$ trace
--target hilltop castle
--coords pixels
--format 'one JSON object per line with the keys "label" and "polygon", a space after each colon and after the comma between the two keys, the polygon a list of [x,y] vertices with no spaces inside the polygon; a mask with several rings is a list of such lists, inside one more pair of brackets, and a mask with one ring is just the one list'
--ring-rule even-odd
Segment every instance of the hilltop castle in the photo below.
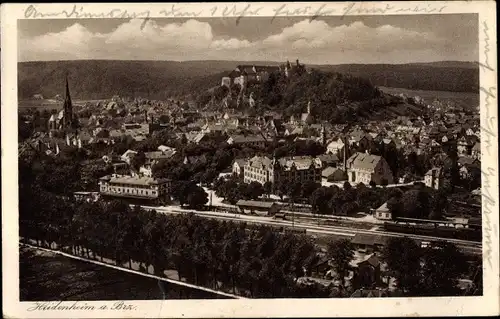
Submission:
{"label": "hilltop castle", "polygon": [[306,69],[304,64],[300,64],[298,58],[295,65],[293,65],[288,61],[284,64],[277,66],[267,66],[245,65],[240,65],[238,66],[226,76],[222,78],[221,86],[231,87],[232,84],[238,84],[244,87],[248,84],[266,82],[270,74],[274,72],[278,72],[283,74],[288,77],[292,70],[297,70],[301,71]]}

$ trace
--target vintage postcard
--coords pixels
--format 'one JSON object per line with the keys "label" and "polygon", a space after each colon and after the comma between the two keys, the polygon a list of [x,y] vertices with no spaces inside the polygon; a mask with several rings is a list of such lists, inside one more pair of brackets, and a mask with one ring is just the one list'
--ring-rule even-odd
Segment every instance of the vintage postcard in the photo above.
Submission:
{"label": "vintage postcard", "polygon": [[496,18],[494,1],[407,1],[403,2],[182,3],[46,4],[5,4],[1,6],[2,82],[2,141],[3,315],[8,318],[86,318],[361,317],[499,315],[498,150]]}

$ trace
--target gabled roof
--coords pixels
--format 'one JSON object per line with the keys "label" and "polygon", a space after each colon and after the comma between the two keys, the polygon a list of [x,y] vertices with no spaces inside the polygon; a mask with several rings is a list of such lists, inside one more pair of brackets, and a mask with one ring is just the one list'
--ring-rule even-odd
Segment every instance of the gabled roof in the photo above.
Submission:
{"label": "gabled roof", "polygon": [[322,172],[322,177],[327,178],[341,169],[338,168],[332,167],[326,167]]}
{"label": "gabled roof", "polygon": [[370,170],[374,170],[377,165],[382,159],[382,157],[380,156],[364,153],[358,152],[351,156],[347,161],[347,166],[351,168],[358,169]]}
{"label": "gabled roof", "polygon": [[336,154],[323,154],[316,157],[322,162],[325,163],[334,163],[339,161],[339,159]]}
{"label": "gabled roof", "polygon": [[369,257],[362,261],[357,264],[359,265],[365,263],[366,263],[374,267],[376,267],[380,266],[380,261],[376,254],[370,254]]}
{"label": "gabled roof", "polygon": [[233,165],[236,164],[238,164],[238,166],[243,167],[245,166],[248,160],[246,159],[236,159],[233,161]]}

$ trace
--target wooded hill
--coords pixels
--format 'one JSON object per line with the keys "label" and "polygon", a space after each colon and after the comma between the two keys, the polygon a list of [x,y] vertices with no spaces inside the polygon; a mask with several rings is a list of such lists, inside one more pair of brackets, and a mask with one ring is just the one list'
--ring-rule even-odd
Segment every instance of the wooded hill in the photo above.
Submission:
{"label": "wooded hill", "polygon": [[229,88],[222,86],[206,91],[197,98],[197,108],[207,108],[219,111],[227,107],[240,109],[259,114],[270,110],[282,113],[286,116],[294,115],[300,118],[300,114],[306,112],[308,103],[311,103],[311,112],[316,120],[340,123],[366,119],[373,120],[380,120],[402,116],[420,116],[426,111],[425,106],[419,104],[412,100],[383,93],[367,79],[337,72],[329,72],[313,69],[307,72],[293,68],[288,77],[278,72],[270,74],[269,79],[262,83],[250,83],[243,90],[239,84],[234,84]]}
{"label": "wooded hill", "polygon": [[[55,61],[21,62],[18,66],[18,94],[20,99],[29,99],[35,94],[41,94],[48,99],[64,92],[64,78],[68,73],[73,97],[79,99],[96,99],[109,98],[114,95],[144,97],[152,99],[165,99],[174,95],[180,96],[202,92],[211,87],[220,85],[221,76],[234,68],[239,64],[278,65],[280,62],[200,61],[176,62],[172,61],[129,61],[107,60],[80,60],[76,61]],[[309,68],[316,68],[320,70],[351,74],[358,77],[369,79],[373,85],[425,90],[465,92],[478,92],[479,80],[479,68],[477,64],[466,62],[440,62],[434,63],[391,65],[387,64],[368,64],[324,65],[305,65]]]}

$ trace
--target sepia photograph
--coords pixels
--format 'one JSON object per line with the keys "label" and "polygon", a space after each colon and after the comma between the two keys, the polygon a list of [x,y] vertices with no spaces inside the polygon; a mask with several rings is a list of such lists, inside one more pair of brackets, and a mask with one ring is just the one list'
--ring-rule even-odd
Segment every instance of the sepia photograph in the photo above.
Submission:
{"label": "sepia photograph", "polygon": [[[65,18],[44,14],[41,7],[30,6],[16,22],[17,74],[16,106],[17,110],[17,167],[17,197],[6,198],[18,203],[18,301],[30,303],[31,310],[90,310],[92,301],[119,301],[109,306],[126,311],[128,301],[243,299],[334,299],[434,297],[483,297],[485,261],[484,231],[494,243],[499,238],[485,229],[484,201],[494,208],[499,193],[485,192],[485,139],[481,91],[494,95],[482,85],[481,72],[495,61],[483,61],[483,25],[477,12],[377,14],[351,10],[350,15],[291,15],[284,5],[278,9],[283,15],[260,16],[248,6],[248,16],[140,16],[85,18],[67,13],[80,10],[78,5],[67,5]],[[486,143],[496,151],[489,158],[497,163],[496,138]],[[496,165],[488,169],[498,178]],[[488,176],[488,185],[499,183]],[[168,3],[164,10],[178,10]]]}

